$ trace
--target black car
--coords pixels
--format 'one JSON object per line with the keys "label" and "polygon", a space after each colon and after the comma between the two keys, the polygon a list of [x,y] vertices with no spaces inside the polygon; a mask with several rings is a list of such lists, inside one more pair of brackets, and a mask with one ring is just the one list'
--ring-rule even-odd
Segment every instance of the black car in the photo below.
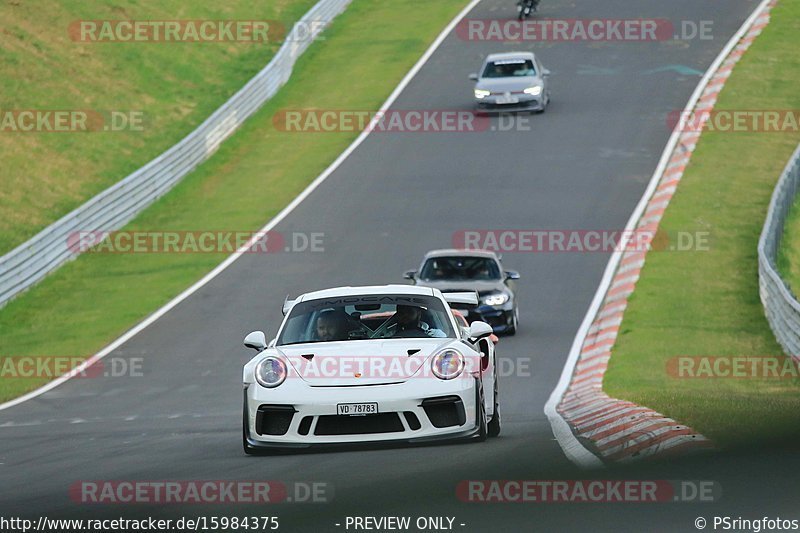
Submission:
{"label": "black car", "polygon": [[431,251],[426,254],[418,271],[407,271],[404,278],[411,280],[417,285],[436,288],[444,293],[451,292],[477,291],[479,296],[479,304],[475,306],[463,304],[453,304],[452,307],[461,311],[469,322],[480,320],[489,323],[497,334],[514,334],[518,327],[518,311],[517,300],[514,293],[514,281],[519,279],[519,273],[514,271],[504,271],[499,258],[494,252],[481,250],[463,250],[448,249]]}

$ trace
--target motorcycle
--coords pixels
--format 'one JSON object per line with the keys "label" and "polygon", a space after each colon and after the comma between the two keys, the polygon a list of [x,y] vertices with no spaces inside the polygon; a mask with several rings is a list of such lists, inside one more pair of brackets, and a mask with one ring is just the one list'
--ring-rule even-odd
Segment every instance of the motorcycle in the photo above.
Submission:
{"label": "motorcycle", "polygon": [[518,20],[523,20],[529,17],[531,13],[537,11],[539,2],[541,0],[520,0],[517,5],[518,11]]}

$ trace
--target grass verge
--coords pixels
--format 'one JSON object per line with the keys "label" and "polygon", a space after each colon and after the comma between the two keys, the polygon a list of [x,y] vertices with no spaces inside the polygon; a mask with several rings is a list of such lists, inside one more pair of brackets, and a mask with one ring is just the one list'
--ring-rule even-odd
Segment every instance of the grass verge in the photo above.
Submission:
{"label": "grass verge", "polygon": [[[333,24],[321,43],[315,43],[299,61],[290,82],[207,162],[125,228],[131,230],[194,230],[228,228],[239,230],[256,230],[282,209],[320,173],[355,139],[357,133],[343,132],[314,135],[291,135],[275,130],[272,116],[280,109],[377,109],[442,29],[467,2],[463,0],[401,0],[377,3],[356,0]],[[222,254],[84,254],[0,310],[0,356],[54,355],[59,356],[85,356],[95,352],[169,300],[224,259]],[[42,385],[47,379],[7,379],[0,380],[0,400],[7,400]]]}
{"label": "grass verge", "polygon": [[[669,376],[666,364],[677,356],[778,356],[782,354],[767,323],[759,298],[756,247],[774,185],[800,138],[797,132],[770,133],[705,131],[660,226],[671,235],[681,232],[709,232],[709,250],[649,253],[637,287],[630,300],[604,383],[604,390],[612,396],[645,405],[690,426],[714,440],[722,448],[744,446],[767,440],[795,440],[800,433],[800,379],[680,379]],[[772,20],[734,70],[719,98],[717,110],[796,110],[800,105],[800,94],[796,89],[800,76],[800,57],[797,52],[800,23],[800,3],[779,2],[772,12]]]}
{"label": "grass verge", "polygon": [[280,31],[274,33],[277,42],[80,42],[70,32],[71,23],[82,20],[208,20],[276,20],[288,28],[315,4],[316,0],[231,0],[223,3],[211,0],[141,0],[108,3],[101,0],[70,2],[43,0],[36,2],[0,2],[0,62],[4,69],[0,81],[0,112],[4,118],[12,110],[64,110],[135,113],[143,119],[139,130],[83,132],[15,132],[9,123],[0,132],[0,255],[8,251],[152,159],[183,138],[267,64],[279,47]]}

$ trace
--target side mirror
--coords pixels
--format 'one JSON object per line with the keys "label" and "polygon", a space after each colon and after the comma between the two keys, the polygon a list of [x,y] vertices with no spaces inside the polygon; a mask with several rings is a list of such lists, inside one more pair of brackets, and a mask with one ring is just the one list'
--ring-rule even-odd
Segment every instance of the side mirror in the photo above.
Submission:
{"label": "side mirror", "polygon": [[493,329],[490,325],[485,322],[480,321],[472,322],[469,328],[469,336],[471,340],[476,341],[489,336],[493,334]]}
{"label": "side mirror", "polygon": [[478,81],[479,78],[477,73],[472,73],[470,74],[469,75],[469,79],[473,81]]}
{"label": "side mirror", "polygon": [[260,352],[267,347],[267,343],[265,335],[263,331],[254,331],[247,335],[244,340],[244,344],[246,347],[254,349]]}
{"label": "side mirror", "polygon": [[543,77],[547,77],[551,75],[551,71],[545,68],[545,69],[542,70],[542,75]]}
{"label": "side mirror", "polygon": [[507,280],[519,280],[520,276],[519,272],[515,271],[506,271],[505,274]]}
{"label": "side mirror", "polygon": [[406,271],[404,274],[404,279],[415,280],[416,275],[416,271],[414,270],[409,270],[411,271]]}

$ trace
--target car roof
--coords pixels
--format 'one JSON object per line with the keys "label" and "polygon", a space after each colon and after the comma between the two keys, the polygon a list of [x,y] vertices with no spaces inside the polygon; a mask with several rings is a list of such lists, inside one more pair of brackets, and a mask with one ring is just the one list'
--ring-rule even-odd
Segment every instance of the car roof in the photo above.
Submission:
{"label": "car roof", "polygon": [[424,260],[431,258],[440,257],[487,257],[499,260],[499,258],[495,252],[489,250],[469,249],[439,249],[437,250],[432,250],[426,253],[424,257]]}
{"label": "car roof", "polygon": [[306,293],[298,297],[296,301],[305,301],[323,298],[329,298],[356,295],[378,295],[383,294],[424,295],[428,296],[435,295],[434,289],[412,285],[396,284],[391,285],[371,286],[349,286],[333,288]]}
{"label": "car roof", "polygon": [[506,52],[504,53],[499,53],[491,54],[487,56],[486,61],[508,60],[511,59],[529,59],[533,60],[535,56],[532,52]]}

